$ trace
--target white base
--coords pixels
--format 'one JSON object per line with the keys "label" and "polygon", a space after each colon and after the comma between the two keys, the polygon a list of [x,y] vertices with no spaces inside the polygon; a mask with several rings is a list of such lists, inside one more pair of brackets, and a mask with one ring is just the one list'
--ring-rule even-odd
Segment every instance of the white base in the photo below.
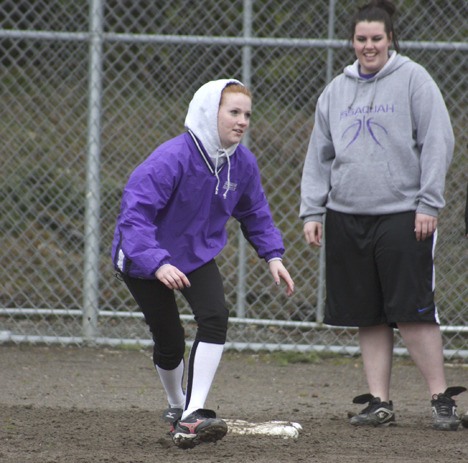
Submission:
{"label": "white base", "polygon": [[228,433],[242,435],[264,435],[281,437],[286,439],[290,438],[297,439],[299,436],[299,432],[302,430],[302,426],[298,423],[283,421],[272,421],[260,423],[252,423],[242,420],[234,420],[224,419],[228,426]]}

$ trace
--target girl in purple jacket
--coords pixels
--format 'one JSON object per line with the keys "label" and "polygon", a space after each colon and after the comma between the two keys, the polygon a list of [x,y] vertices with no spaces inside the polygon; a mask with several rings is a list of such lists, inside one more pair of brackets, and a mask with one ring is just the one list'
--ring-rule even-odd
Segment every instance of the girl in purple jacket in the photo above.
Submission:
{"label": "girl in purple jacket", "polygon": [[[288,297],[294,292],[294,284],[281,259],[284,249],[280,232],[275,226],[261,183],[259,170],[254,155],[240,143],[250,124],[252,95],[241,82],[234,79],[223,79],[206,83],[193,96],[185,121],[186,132],[162,144],[132,173],[124,190],[113,241],[112,252],[114,264],[143,313],[154,341],[153,360],[167,396],[169,406],[162,418],[170,423],[173,440],[180,448],[191,448],[202,442],[215,442],[226,434],[228,425],[212,411],[203,408],[221,358],[226,337],[229,310],[226,305],[222,280],[215,258],[227,243],[225,226],[230,216],[239,220],[244,235],[260,257],[265,259],[276,284],[284,280]],[[192,309],[197,323],[197,333],[189,355],[186,388],[183,387],[185,338],[175,297],[174,290],[180,290]]]}

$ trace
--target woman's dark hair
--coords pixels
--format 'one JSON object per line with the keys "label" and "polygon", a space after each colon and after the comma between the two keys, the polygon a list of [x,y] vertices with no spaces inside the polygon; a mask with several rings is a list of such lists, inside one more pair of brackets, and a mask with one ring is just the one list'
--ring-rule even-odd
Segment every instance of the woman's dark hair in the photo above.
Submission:
{"label": "woman's dark hair", "polygon": [[359,8],[352,21],[350,31],[350,37],[352,42],[354,36],[357,23],[362,22],[380,22],[384,23],[385,31],[388,37],[391,35],[394,49],[399,53],[400,49],[396,33],[394,27],[392,17],[396,11],[396,7],[391,0],[371,0],[369,3]]}

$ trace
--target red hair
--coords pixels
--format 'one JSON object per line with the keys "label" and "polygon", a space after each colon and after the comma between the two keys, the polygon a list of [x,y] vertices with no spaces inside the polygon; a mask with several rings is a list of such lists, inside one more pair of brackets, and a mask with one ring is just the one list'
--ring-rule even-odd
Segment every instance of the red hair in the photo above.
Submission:
{"label": "red hair", "polygon": [[223,90],[221,96],[220,105],[221,105],[223,98],[224,94],[240,93],[245,95],[252,99],[252,94],[250,90],[246,87],[243,85],[235,83],[231,83],[226,86]]}

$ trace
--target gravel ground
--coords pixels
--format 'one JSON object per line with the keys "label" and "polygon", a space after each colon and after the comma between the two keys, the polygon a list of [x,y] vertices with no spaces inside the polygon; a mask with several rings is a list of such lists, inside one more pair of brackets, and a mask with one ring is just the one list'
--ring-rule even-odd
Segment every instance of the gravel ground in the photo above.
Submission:
{"label": "gravel ground", "polygon": [[[5,463],[103,463],[167,463],[237,463],[316,462],[325,463],[390,462],[407,463],[468,462],[468,429],[462,427],[456,432],[439,432],[431,429],[429,397],[422,379],[410,360],[396,358],[392,381],[393,399],[397,415],[397,426],[385,428],[355,428],[348,424],[347,413],[359,411],[361,406],[352,405],[352,398],[366,391],[360,358],[336,357],[305,363],[284,362],[284,358],[272,355],[227,352],[222,361],[207,406],[214,409],[221,418],[259,423],[276,420],[298,423],[303,427],[297,439],[254,435],[243,436],[230,432],[218,444],[204,444],[186,451],[175,447],[167,434],[168,428],[159,417],[166,403],[161,387],[156,379],[149,350],[121,350],[104,348],[48,347],[0,344],[0,462]],[[463,363],[446,365],[449,385],[468,385],[468,365]],[[460,413],[468,410],[468,393],[463,393],[457,399]]]}

